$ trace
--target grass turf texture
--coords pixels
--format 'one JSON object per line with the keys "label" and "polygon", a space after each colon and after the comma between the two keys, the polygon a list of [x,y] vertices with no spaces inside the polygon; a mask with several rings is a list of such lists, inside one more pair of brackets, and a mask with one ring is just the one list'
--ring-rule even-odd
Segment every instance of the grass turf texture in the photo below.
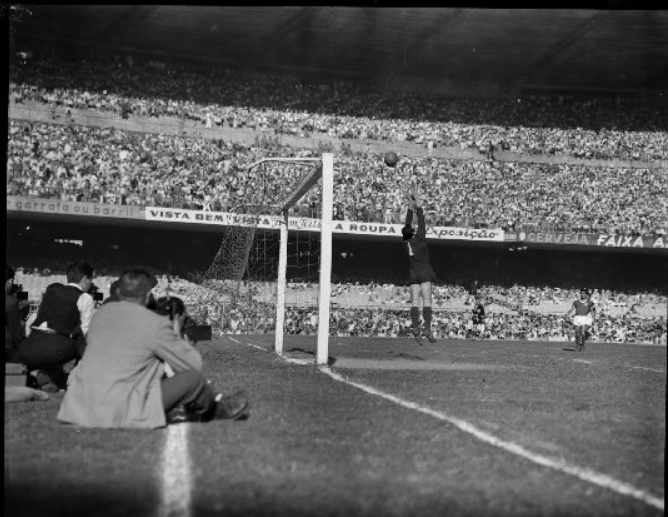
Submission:
{"label": "grass turf texture", "polygon": [[[662,511],[640,501],[539,465],[484,443],[447,423],[334,380],[313,365],[289,364],[271,352],[271,336],[235,336],[200,345],[210,378],[221,390],[245,386],[251,395],[252,412],[249,421],[188,425],[188,444],[193,480],[190,516],[337,515],[345,516],[463,515],[592,516],[664,515]],[[583,354],[563,351],[564,343],[448,341],[422,347],[407,339],[330,338],[331,370],[350,380],[467,421],[505,440],[515,442],[530,450],[603,473],[664,498],[666,349],[662,347],[590,344]],[[57,398],[49,401],[5,405],[5,516],[77,516],[154,515],[161,498],[161,455],[168,431],[80,430],[56,424]],[[285,355],[313,360],[314,338],[288,337]]]}

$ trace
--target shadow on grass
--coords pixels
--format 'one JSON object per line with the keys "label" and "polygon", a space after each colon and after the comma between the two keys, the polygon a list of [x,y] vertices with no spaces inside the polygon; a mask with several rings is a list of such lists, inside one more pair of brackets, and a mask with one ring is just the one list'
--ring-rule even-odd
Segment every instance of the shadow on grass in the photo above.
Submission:
{"label": "shadow on grass", "polygon": [[[315,357],[315,353],[311,351],[302,348],[294,347],[286,350],[285,355],[288,357],[293,358],[310,359]],[[329,356],[328,355],[327,366],[333,366],[336,362],[336,358]]]}
{"label": "shadow on grass", "polygon": [[4,493],[4,517],[36,517],[40,516],[59,517],[110,517],[131,516],[136,517],[153,516],[159,503],[159,496],[151,487],[144,490],[137,486],[125,489],[119,486],[59,484],[54,480],[53,486],[45,486],[44,481],[38,484],[28,483],[10,483],[5,478]]}

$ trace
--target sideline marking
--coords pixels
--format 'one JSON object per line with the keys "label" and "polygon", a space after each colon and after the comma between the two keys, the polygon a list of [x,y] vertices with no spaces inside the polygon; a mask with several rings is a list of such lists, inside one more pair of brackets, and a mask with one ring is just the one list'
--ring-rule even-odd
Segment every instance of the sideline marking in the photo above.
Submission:
{"label": "sideline marking", "polygon": [[383,392],[372,387],[349,380],[334,372],[327,366],[320,366],[319,369],[337,381],[350,385],[373,395],[379,396],[406,408],[415,410],[451,424],[463,431],[472,435],[482,441],[545,467],[553,469],[576,477],[582,480],[640,500],[663,511],[664,507],[664,500],[645,491],[606,475],[587,468],[569,464],[563,459],[553,458],[533,452],[518,444],[500,439],[493,435],[478,428],[466,421],[420,405]]}
{"label": "sideline marking", "polygon": [[[501,439],[476,427],[469,422],[397,397],[363,384],[348,380],[339,374],[332,371],[330,366],[317,366],[320,371],[328,375],[335,380],[388,400],[408,409],[412,409],[453,425],[462,431],[471,435],[483,442],[524,458],[534,463],[578,478],[584,481],[618,493],[622,495],[633,497],[649,505],[664,511],[664,499],[653,495],[643,490],[609,476],[584,467],[570,464],[562,459],[554,458],[533,452],[518,444]],[[314,361],[301,361],[278,355],[289,363],[316,365]],[[267,349],[250,343],[246,343],[230,338],[234,342],[247,345],[266,352]]]}
{"label": "sideline marking", "polygon": [[637,366],[631,366],[628,368],[633,369],[637,369],[646,371],[650,371],[658,373],[665,373],[665,370],[656,369],[647,367]]}
{"label": "sideline marking", "polygon": [[186,423],[167,426],[167,438],[163,453],[162,470],[163,474],[162,497],[161,506],[157,515],[161,517],[191,517],[191,478],[190,459],[188,453],[187,431],[190,424]]}

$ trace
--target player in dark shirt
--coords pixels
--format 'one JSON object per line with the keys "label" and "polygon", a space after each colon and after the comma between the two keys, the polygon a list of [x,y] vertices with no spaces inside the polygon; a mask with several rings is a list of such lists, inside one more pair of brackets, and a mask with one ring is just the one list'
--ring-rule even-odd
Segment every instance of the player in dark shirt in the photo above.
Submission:
{"label": "player in dark shirt", "polygon": [[567,319],[574,312],[573,324],[575,328],[575,339],[577,350],[580,352],[584,351],[586,341],[590,328],[593,324],[596,312],[594,303],[591,299],[591,295],[587,289],[582,289],[579,300],[575,300],[566,315]]}
{"label": "player in dark shirt", "polygon": [[485,309],[480,296],[476,296],[476,301],[474,307],[472,311],[472,327],[477,331],[479,339],[483,339],[484,335],[485,327]]}
{"label": "player in dark shirt", "polygon": [[[408,282],[411,293],[411,317],[413,333],[418,343],[422,345],[420,321],[419,316],[419,304],[422,299],[425,334],[431,343],[436,342],[431,328],[432,314],[432,281],[437,278],[430,264],[426,233],[425,219],[418,189],[414,188],[407,196],[408,207],[405,225],[402,229],[403,246],[408,256],[409,264]],[[414,211],[417,213],[417,232],[412,225]]]}

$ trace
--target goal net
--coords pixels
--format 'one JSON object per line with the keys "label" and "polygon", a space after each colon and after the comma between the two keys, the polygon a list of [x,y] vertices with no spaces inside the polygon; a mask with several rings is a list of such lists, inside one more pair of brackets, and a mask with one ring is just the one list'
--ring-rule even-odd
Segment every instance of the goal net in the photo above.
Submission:
{"label": "goal net", "polygon": [[[246,172],[246,185],[241,188],[243,201],[235,210],[235,224],[224,227],[221,243],[213,261],[201,277],[196,290],[185,300],[191,312],[198,310],[197,319],[207,321],[221,334],[274,334],[274,350],[281,355],[284,350],[284,337],[293,335],[312,336],[317,341],[316,362],[323,365],[327,363],[330,310],[331,274],[331,219],[333,208],[333,154],[327,153],[317,158],[266,158],[250,165]],[[310,213],[303,212],[308,206]]]}

